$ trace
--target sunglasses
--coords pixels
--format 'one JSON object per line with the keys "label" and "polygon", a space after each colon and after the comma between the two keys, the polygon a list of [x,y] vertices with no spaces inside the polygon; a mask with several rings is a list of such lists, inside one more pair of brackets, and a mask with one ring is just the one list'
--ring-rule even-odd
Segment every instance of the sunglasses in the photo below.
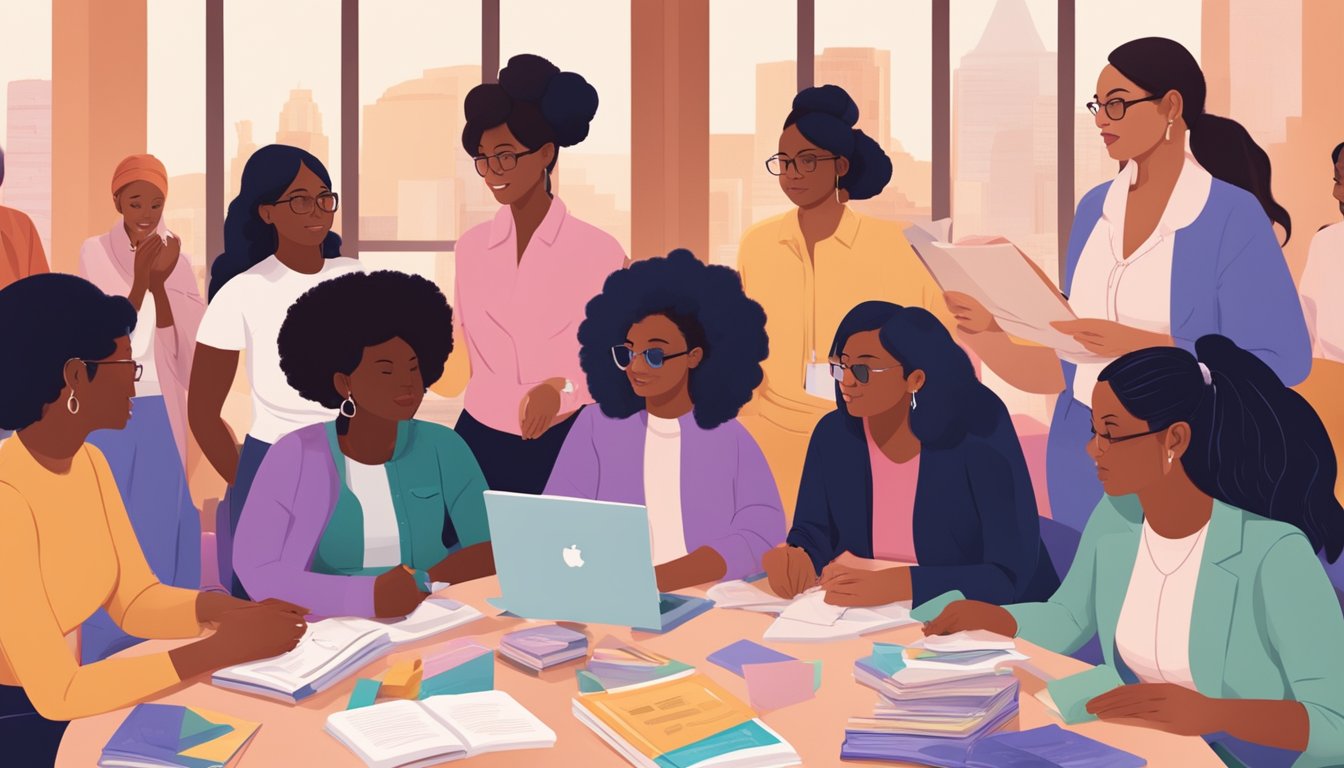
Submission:
{"label": "sunglasses", "polygon": [[895,367],[889,368],[876,369],[867,365],[861,364],[848,365],[843,363],[831,362],[830,367],[832,376],[838,382],[843,382],[845,369],[851,371],[858,382],[865,385],[869,382],[871,374],[886,372],[899,369]]}
{"label": "sunglasses", "polygon": [[689,354],[689,350],[678,353],[668,354],[661,348],[649,348],[640,353],[636,353],[630,347],[623,345],[612,346],[612,353],[615,363],[619,369],[626,370],[633,362],[637,354],[642,355],[650,368],[655,369],[661,368],[665,361]]}

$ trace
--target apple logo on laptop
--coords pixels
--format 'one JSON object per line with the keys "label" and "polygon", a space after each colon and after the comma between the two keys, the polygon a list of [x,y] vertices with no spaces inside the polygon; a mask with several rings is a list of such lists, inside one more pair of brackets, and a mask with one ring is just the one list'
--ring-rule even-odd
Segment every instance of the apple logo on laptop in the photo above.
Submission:
{"label": "apple logo on laptop", "polygon": [[567,566],[574,568],[582,567],[584,564],[580,550],[577,545],[573,545],[562,550],[563,559]]}

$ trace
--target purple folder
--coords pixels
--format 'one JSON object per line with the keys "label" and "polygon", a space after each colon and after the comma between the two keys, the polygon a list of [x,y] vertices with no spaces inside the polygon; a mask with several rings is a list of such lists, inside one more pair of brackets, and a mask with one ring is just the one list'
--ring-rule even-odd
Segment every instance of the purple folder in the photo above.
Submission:
{"label": "purple folder", "polygon": [[754,664],[796,660],[795,658],[748,640],[740,640],[710,655],[707,660],[734,673],[739,676],[743,676],[743,666],[747,664]]}

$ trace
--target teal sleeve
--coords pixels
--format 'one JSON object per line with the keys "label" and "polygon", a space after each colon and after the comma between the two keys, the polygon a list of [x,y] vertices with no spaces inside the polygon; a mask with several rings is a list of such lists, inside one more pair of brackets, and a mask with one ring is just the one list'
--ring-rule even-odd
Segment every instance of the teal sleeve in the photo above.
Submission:
{"label": "teal sleeve", "polygon": [[1304,535],[1293,532],[1275,543],[1267,552],[1260,569],[1257,604],[1263,609],[1263,631],[1276,652],[1291,698],[1304,705],[1309,719],[1309,744],[1295,767],[1344,764],[1344,648],[1344,622],[1337,596],[1319,560]]}
{"label": "teal sleeve", "polygon": [[445,429],[438,451],[444,498],[447,502],[448,513],[463,548],[491,540],[483,493],[488,489],[482,470],[467,444],[454,432]]}
{"label": "teal sleeve", "polygon": [[1111,521],[1115,514],[1107,500],[1103,499],[1093,513],[1084,531],[1071,567],[1060,586],[1048,601],[1004,606],[1017,621],[1019,637],[1058,653],[1070,654],[1082,647],[1097,633],[1096,610],[1097,572],[1096,568],[1098,541],[1103,535],[1113,532]]}

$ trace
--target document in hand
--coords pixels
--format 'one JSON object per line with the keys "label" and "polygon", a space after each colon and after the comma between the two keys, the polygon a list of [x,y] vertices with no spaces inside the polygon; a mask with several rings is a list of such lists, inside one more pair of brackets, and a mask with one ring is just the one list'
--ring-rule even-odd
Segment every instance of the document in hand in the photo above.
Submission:
{"label": "document in hand", "polygon": [[311,623],[295,648],[280,656],[223,669],[214,673],[212,681],[215,685],[292,703],[296,703],[339,682],[398,646],[422,640],[482,618],[482,614],[473,607],[452,600],[429,598],[404,619],[388,622],[354,617],[325,619]]}
{"label": "document in hand", "polygon": [[1090,353],[1072,337],[1054,329],[1050,323],[1077,319],[1070,306],[1047,276],[1013,245],[1005,243],[978,245],[958,245],[935,241],[929,233],[919,227],[910,227],[905,233],[915,251],[943,290],[966,294],[980,302],[996,319],[1001,328],[1010,335],[1050,347],[1073,358],[1091,358]]}
{"label": "document in hand", "polygon": [[335,713],[327,718],[326,730],[372,768],[398,768],[402,766],[429,765],[491,752],[548,748],[554,746],[556,734],[508,694],[499,690],[455,695],[435,696],[420,701],[400,700]]}
{"label": "document in hand", "polygon": [[573,714],[633,765],[644,768],[712,766],[716,768],[771,768],[800,764],[800,757],[786,741],[757,718],[754,711],[703,674],[694,674],[648,685],[579,695],[573,702]]}

